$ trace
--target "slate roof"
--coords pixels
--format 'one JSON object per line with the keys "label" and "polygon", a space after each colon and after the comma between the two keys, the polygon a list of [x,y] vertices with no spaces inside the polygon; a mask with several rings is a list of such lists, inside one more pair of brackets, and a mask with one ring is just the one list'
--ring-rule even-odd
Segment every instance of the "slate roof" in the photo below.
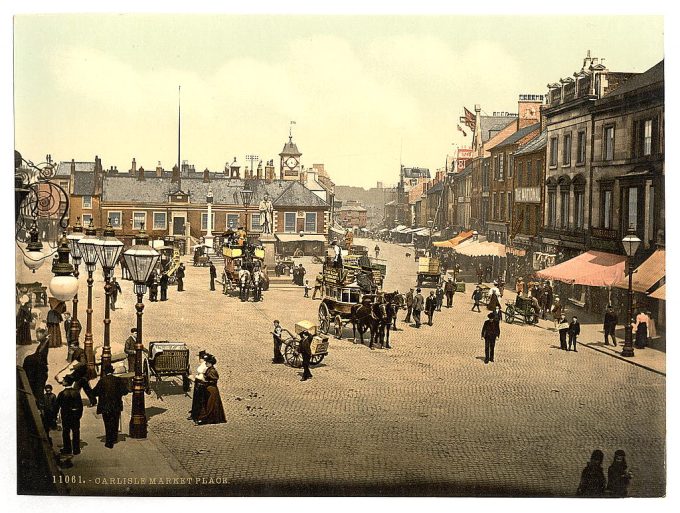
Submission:
{"label": "slate roof", "polygon": [[523,128],[514,133],[499,143],[494,146],[494,150],[495,149],[507,146],[513,144],[515,144],[523,138],[532,132],[540,128],[540,123],[536,123]]}
{"label": "slate roof", "polygon": [[[87,162],[81,162],[75,161],[75,169],[76,173],[81,172],[93,172],[95,167],[95,161]],[[69,175],[71,174],[71,161],[60,161],[57,166],[56,174],[60,176]]]}
{"label": "slate roof", "polygon": [[664,82],[664,59],[643,73],[637,74],[630,78],[617,88],[596,102],[596,104],[605,103],[609,100],[632,92],[639,89],[658,83],[663,84]]}
{"label": "slate roof", "polygon": [[292,143],[292,137],[289,137],[289,141],[285,144],[282,151],[279,155],[293,155],[300,156],[301,154],[296,145],[293,141]]}
{"label": "slate roof", "polygon": [[535,152],[540,150],[546,147],[547,143],[547,128],[535,137],[522,146],[519,147],[514,153],[514,155],[523,155]]}
{"label": "slate roof", "polygon": [[443,182],[440,181],[429,189],[427,190],[426,194],[428,195],[433,194],[437,192],[440,192],[443,188]]}
{"label": "slate roof", "polygon": [[367,209],[357,205],[345,205],[347,206],[343,206],[338,210],[341,211],[350,211],[363,212],[367,212]]}
{"label": "slate roof", "polygon": [[428,168],[408,167],[410,168],[404,167],[403,170],[403,174],[404,178],[416,178],[423,177],[430,178],[430,172]]}
{"label": "slate roof", "polygon": [[72,194],[76,196],[90,196],[94,195],[95,189],[95,178],[94,171],[88,172],[80,172],[76,171],[74,178],[74,185]]}
{"label": "slate roof", "polygon": [[[179,184],[171,182],[169,178],[150,177],[143,181],[138,180],[132,176],[121,176],[109,175],[104,177],[103,192],[103,202],[159,203],[167,203],[169,194],[177,192]],[[274,206],[314,207],[329,208],[328,204],[297,181],[288,181],[276,180],[269,183],[262,181],[251,181],[250,185],[254,192],[251,204],[258,204],[264,197],[265,193],[269,194]],[[213,193],[214,204],[241,205],[240,192],[244,186],[244,179],[218,179],[205,184],[201,178],[182,178],[181,183],[181,191],[190,194],[189,199],[190,203],[204,203],[210,185]]]}
{"label": "slate roof", "polygon": [[507,116],[480,116],[481,120],[481,124],[482,142],[486,142],[511,123],[517,121],[517,117]]}

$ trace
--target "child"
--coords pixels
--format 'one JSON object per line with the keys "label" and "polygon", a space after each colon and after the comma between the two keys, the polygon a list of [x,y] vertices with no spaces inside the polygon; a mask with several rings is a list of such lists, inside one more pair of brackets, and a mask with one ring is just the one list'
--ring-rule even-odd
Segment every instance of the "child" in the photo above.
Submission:
{"label": "child", "polygon": [[577,337],[580,333],[580,324],[578,321],[576,316],[573,316],[570,324],[569,325],[569,351],[573,347],[573,351],[577,353],[576,345]]}
{"label": "child", "polygon": [[43,409],[44,423],[47,430],[57,430],[57,416],[58,412],[56,403],[57,399],[56,395],[52,393],[53,387],[49,384],[45,384],[44,403],[44,411]]}
{"label": "child", "polygon": [[310,289],[309,282],[308,280],[305,280],[304,289],[304,297],[307,298],[309,297],[309,293]]}

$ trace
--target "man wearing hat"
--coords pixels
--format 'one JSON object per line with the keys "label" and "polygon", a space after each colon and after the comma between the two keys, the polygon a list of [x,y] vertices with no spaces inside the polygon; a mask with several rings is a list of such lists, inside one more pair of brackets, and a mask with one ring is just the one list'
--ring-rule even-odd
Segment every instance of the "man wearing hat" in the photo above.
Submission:
{"label": "man wearing hat", "polygon": [[333,240],[331,243],[332,248],[334,252],[333,263],[333,267],[336,268],[342,268],[342,258],[341,249],[336,240]]}
{"label": "man wearing hat", "polygon": [[313,377],[309,369],[311,357],[311,344],[313,337],[309,331],[305,330],[300,333],[300,342],[299,349],[302,356],[303,374],[301,381],[305,381]]}
{"label": "man wearing hat", "polygon": [[70,376],[65,376],[63,382],[64,388],[57,397],[56,402],[56,406],[61,415],[63,448],[61,450],[61,454],[80,454],[80,423],[83,412],[83,405],[80,394],[80,390],[75,387],[74,379]]}
{"label": "man wearing hat", "polygon": [[136,337],[137,329],[133,327],[130,332],[130,336],[127,338],[124,346],[124,350],[127,356],[128,364],[127,368],[128,372],[134,372],[135,370],[136,348],[135,350],[136,342]]}
{"label": "man wearing hat", "polygon": [[126,381],[118,378],[113,375],[113,365],[107,364],[103,368],[104,375],[98,382],[92,392],[98,397],[97,409],[97,413],[102,415],[105,428],[105,447],[112,448],[118,439],[118,427],[123,406],[122,397],[128,394]]}
{"label": "man wearing hat", "polygon": [[617,343],[615,335],[616,327],[618,323],[618,316],[614,311],[612,305],[608,305],[604,317],[604,325],[603,327],[604,331],[605,345],[609,345],[609,335],[612,338],[613,346],[617,347]]}
{"label": "man wearing hat", "polygon": [[180,263],[180,264],[176,272],[176,276],[178,285],[178,292],[183,291],[184,291],[184,286],[185,268],[183,263]]}
{"label": "man wearing hat", "polygon": [[453,299],[456,288],[456,284],[450,276],[445,284],[444,290],[446,297],[447,302],[446,305],[447,308],[451,308],[453,303]]}
{"label": "man wearing hat", "polygon": [[423,296],[421,293],[421,288],[417,288],[416,293],[413,300],[413,316],[416,328],[420,328],[421,322],[421,313],[425,305],[425,301]]}
{"label": "man wearing hat", "polygon": [[405,298],[406,308],[407,312],[405,317],[404,322],[409,323],[411,322],[411,315],[413,310],[414,292],[414,288],[410,288],[410,290],[406,293]]}
{"label": "man wearing hat", "polygon": [[497,321],[493,312],[490,312],[487,316],[482,328],[481,335],[485,342],[485,356],[484,363],[494,362],[494,353],[496,340],[500,335],[500,325]]}

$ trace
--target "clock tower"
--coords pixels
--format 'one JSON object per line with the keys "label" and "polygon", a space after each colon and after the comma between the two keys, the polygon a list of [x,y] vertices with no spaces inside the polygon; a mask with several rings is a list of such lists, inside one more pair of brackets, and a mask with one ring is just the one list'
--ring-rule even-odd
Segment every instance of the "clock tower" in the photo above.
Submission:
{"label": "clock tower", "polygon": [[279,154],[280,158],[280,179],[290,181],[299,180],[300,174],[300,158],[302,154],[299,151],[296,145],[292,140],[292,132],[289,135],[289,141],[285,144],[281,153]]}

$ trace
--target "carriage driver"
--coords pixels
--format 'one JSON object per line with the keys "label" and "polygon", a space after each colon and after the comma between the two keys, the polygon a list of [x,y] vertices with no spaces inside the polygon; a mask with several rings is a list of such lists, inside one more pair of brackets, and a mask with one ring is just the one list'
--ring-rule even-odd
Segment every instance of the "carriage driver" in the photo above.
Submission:
{"label": "carriage driver", "polygon": [[332,247],[334,252],[333,263],[333,267],[336,268],[342,268],[342,258],[341,249],[337,242],[337,240],[333,240],[331,243],[331,247]]}

